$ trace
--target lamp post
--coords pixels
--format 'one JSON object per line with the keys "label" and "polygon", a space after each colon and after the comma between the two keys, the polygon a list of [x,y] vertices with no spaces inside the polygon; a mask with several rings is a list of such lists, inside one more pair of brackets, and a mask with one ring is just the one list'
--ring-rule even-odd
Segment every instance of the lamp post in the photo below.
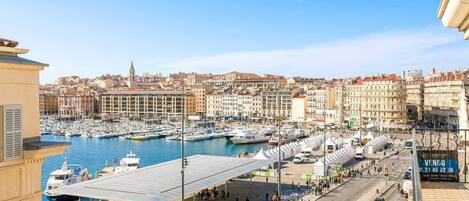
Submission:
{"label": "lamp post", "polygon": [[181,148],[180,146],[181,152],[181,201],[184,201],[184,177],[185,163],[184,144],[184,125],[185,117],[184,119],[185,113],[184,115],[185,109],[185,105],[184,88],[184,84],[182,87],[182,97],[181,120]]}
{"label": "lamp post", "polygon": [[278,150],[278,200],[280,201],[281,199],[281,151],[280,147],[281,141],[280,122],[280,114],[277,119],[277,123],[278,137],[278,142],[277,146]]}
{"label": "lamp post", "polygon": [[323,113],[322,113],[324,117],[323,116],[324,122],[324,135],[323,133],[324,139],[324,152],[323,156],[324,168],[324,176],[326,176],[326,169],[327,171],[326,164],[326,109],[324,106],[324,110]]}

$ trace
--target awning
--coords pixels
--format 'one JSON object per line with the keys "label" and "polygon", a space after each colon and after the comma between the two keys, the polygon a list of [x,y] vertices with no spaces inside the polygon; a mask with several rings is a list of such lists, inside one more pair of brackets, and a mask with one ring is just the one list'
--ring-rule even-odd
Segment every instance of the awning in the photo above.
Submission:
{"label": "awning", "polygon": [[[52,191],[55,193],[75,196],[89,198],[111,200],[131,201],[176,200],[181,198],[181,159],[170,161],[139,169],[134,171],[93,180],[58,188]],[[211,188],[225,183],[226,181],[268,165],[270,163],[266,160],[258,160],[246,158],[237,158],[220,156],[198,155],[187,157],[188,163],[185,172],[185,197],[188,198],[205,188]]]}

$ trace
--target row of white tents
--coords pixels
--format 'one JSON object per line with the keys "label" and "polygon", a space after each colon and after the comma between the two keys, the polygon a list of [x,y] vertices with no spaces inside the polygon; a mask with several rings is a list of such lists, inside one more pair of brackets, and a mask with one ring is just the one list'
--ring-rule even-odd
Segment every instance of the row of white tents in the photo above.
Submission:
{"label": "row of white tents", "polygon": [[[285,144],[280,146],[281,154],[280,152],[281,158],[282,159],[284,159],[292,157],[297,154],[301,152],[302,148],[308,147],[309,148],[315,148],[319,146],[323,143],[324,135],[319,135],[315,136],[312,136],[304,139],[300,141],[292,142]],[[278,160],[278,154],[279,156],[278,147],[276,147],[265,150],[262,147],[261,150],[252,158],[254,159],[265,160],[269,160],[271,164]],[[328,132],[326,136],[327,139],[330,135]]]}
{"label": "row of white tents", "polygon": [[387,134],[383,134],[385,135],[382,135],[373,139],[365,145],[364,150],[366,154],[371,154],[379,150],[383,149],[385,145],[389,143],[390,136]]}
{"label": "row of white tents", "polygon": [[324,173],[324,166],[326,166],[326,171],[331,164],[338,165],[342,165],[354,158],[355,154],[355,151],[351,146],[347,145],[337,151],[333,153],[326,156],[325,161],[325,165],[324,163],[324,159],[318,160],[314,165],[314,170],[313,174],[316,176],[321,176],[328,175]]}

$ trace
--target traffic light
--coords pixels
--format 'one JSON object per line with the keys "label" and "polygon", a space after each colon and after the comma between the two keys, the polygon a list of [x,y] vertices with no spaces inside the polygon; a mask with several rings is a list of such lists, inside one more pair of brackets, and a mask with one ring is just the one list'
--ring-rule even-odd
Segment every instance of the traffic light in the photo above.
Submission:
{"label": "traffic light", "polygon": [[185,158],[184,156],[184,165],[187,166],[189,165],[189,163],[186,156]]}

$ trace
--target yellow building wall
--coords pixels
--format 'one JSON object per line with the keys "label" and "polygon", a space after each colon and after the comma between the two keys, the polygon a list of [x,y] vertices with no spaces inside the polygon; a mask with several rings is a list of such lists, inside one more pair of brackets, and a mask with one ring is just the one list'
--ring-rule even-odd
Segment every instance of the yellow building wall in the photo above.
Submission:
{"label": "yellow building wall", "polygon": [[39,70],[44,68],[40,67],[5,63],[0,63],[0,105],[9,104],[21,104],[23,109],[23,138],[27,138],[37,136],[39,136],[40,128],[39,121],[40,117],[39,110]]}
{"label": "yellow building wall", "polygon": [[[39,137],[40,133],[39,117],[39,71],[44,69],[42,66],[7,63],[0,62],[0,105],[9,104],[21,104],[23,109],[23,138]],[[41,183],[41,179],[42,165],[47,156],[54,155],[62,153],[67,146],[62,146],[57,148],[28,151],[24,151],[22,160],[9,161],[0,163],[0,201],[26,200],[27,201],[31,200],[37,201],[42,200]]]}

